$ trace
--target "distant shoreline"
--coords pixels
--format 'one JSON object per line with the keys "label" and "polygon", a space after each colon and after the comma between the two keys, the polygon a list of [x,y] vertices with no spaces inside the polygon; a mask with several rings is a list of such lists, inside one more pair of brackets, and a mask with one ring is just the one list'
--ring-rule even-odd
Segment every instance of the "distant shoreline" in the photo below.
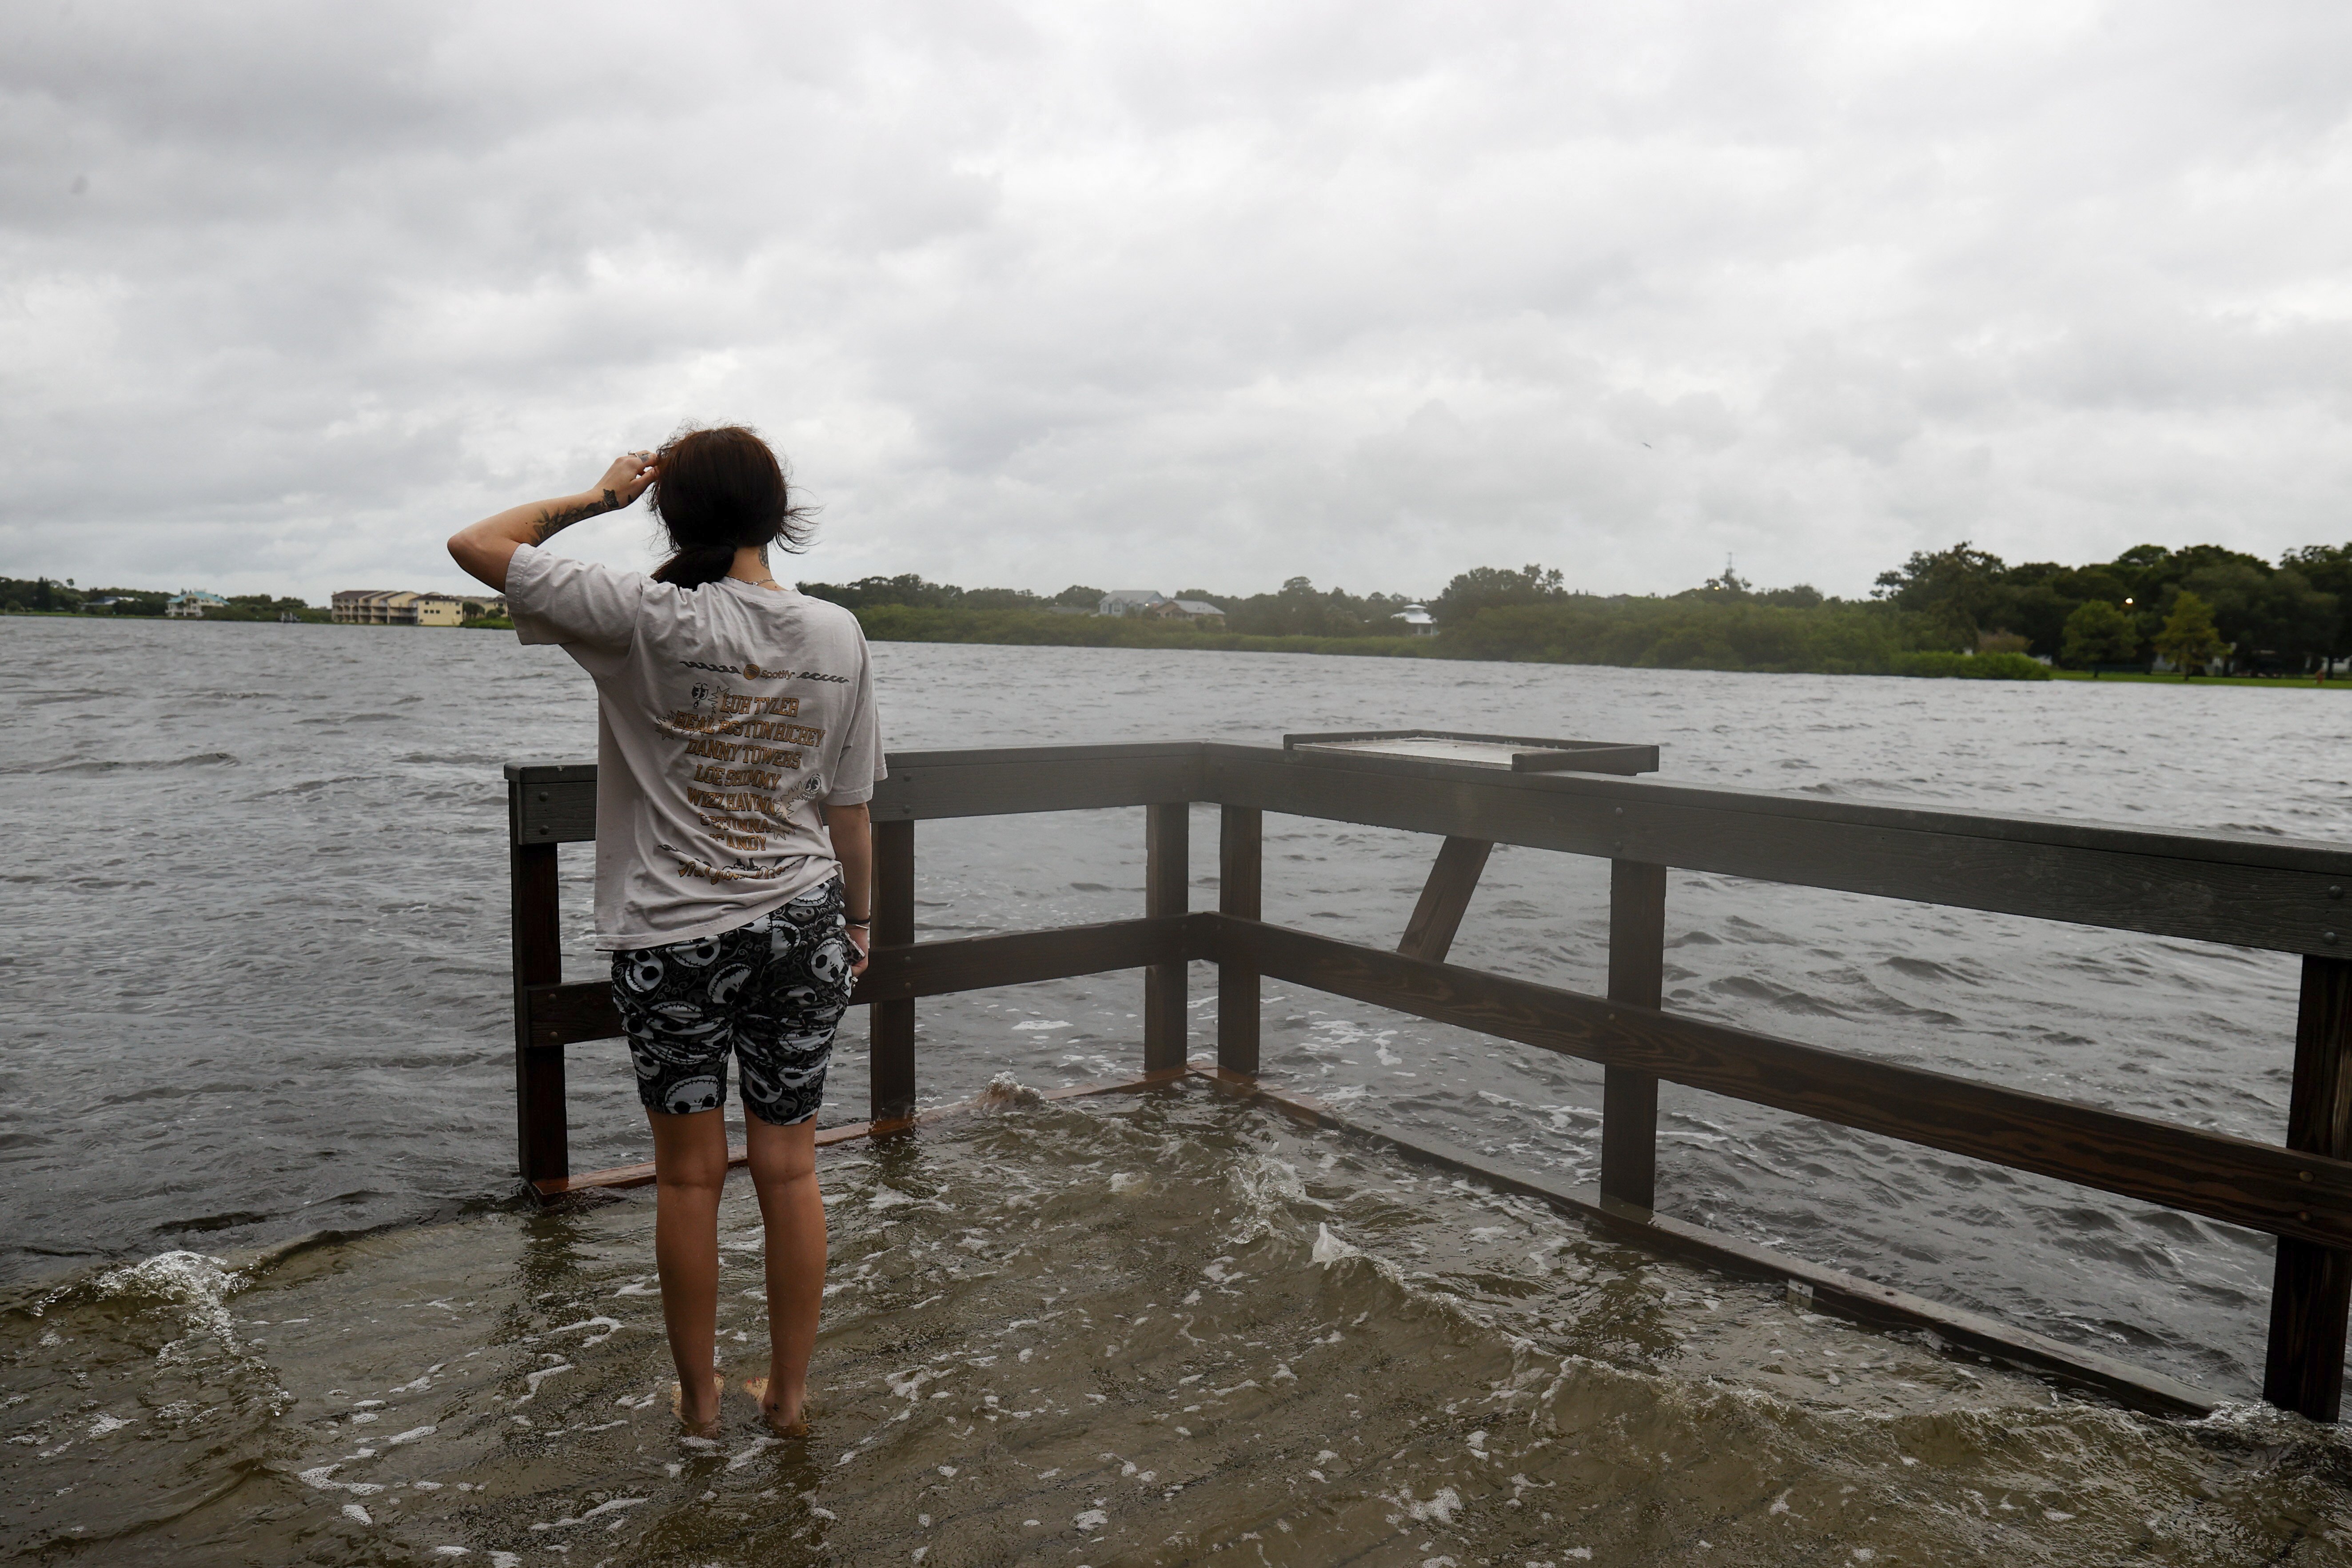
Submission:
{"label": "distant shoreline", "polygon": [[179,616],[147,615],[115,615],[105,611],[78,610],[38,610],[10,607],[0,611],[0,618],[78,618],[132,624],[193,624],[373,626],[377,629],[402,630],[477,629],[513,630],[512,620],[503,617],[482,617],[448,627],[422,627],[393,623],[335,622],[330,611],[314,609],[307,613],[297,612],[295,622],[281,621],[276,614],[232,614]]}
{"label": "distant shoreline", "polygon": [[[1906,679],[2052,679],[2080,682],[2285,689],[2352,689],[2352,679],[2317,681],[2307,676],[2200,676],[2189,680],[2176,674],[2131,671],[2092,672],[2042,666],[2019,655],[1897,654],[1895,668],[1811,670],[1695,663],[1674,665],[1502,656],[1447,646],[1444,633],[1421,637],[1270,637],[1194,630],[1116,617],[1037,616],[1013,612],[966,612],[875,605],[855,611],[870,641],[1018,647],[1083,647],[1297,654],[1638,669],[1705,669],[1722,673],[1858,675]],[[258,616],[164,617],[145,616],[121,616],[82,611],[11,609],[5,617],[105,620],[141,624],[289,625]],[[482,619],[446,628],[334,623],[322,613],[293,625],[351,625],[359,629],[397,631],[513,630],[510,618]],[[2031,675],[2008,663],[1981,672],[1967,668],[1980,658],[1989,666],[2011,659],[2034,666]],[[967,625],[971,620],[999,621],[1002,616],[1022,624]]]}

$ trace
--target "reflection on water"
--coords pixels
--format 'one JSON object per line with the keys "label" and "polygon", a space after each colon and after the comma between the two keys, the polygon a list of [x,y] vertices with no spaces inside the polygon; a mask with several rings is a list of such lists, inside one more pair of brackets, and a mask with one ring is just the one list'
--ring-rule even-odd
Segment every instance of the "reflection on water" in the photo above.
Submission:
{"label": "reflection on water", "polygon": [[[5,1318],[8,1548],[134,1562],[849,1563],[1185,1563],[1232,1549],[1270,1563],[2345,1561],[2347,1447],[2337,1435],[2241,1406],[2202,1423],[2159,1422],[2056,1394],[2036,1382],[1800,1310],[1788,1298],[1600,1243],[1550,1212],[1195,1089],[1050,1105],[1010,1101],[893,1142],[829,1152],[824,1171],[835,1241],[812,1437],[772,1439],[740,1396],[719,1441],[681,1437],[669,1413],[646,1193],[557,1215],[498,1214],[287,1249],[231,1269],[176,1253],[26,1294]],[[761,1371],[763,1337],[756,1208],[740,1182],[723,1210],[722,1356],[734,1374]]]}

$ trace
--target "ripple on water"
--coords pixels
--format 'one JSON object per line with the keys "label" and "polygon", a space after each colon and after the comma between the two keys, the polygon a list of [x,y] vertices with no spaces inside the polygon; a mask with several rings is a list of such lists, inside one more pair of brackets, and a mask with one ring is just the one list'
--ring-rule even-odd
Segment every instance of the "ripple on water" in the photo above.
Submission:
{"label": "ripple on water", "polygon": [[[595,729],[586,680],[559,654],[496,635],[9,618],[0,625],[0,708],[9,718],[0,811],[18,829],[5,872],[16,931],[0,979],[12,1032],[0,1130],[48,1140],[13,1145],[0,1203],[0,1268],[21,1279],[160,1237],[225,1253],[285,1238],[329,1210],[351,1226],[409,1222],[505,1194],[511,1165],[501,758],[589,756]],[[1405,724],[1662,742],[1669,778],[2196,827],[2222,802],[2242,828],[2343,837],[2352,823],[2331,692],[1943,683],[1232,655],[881,645],[876,647],[889,739],[901,749],[1207,736],[1270,742],[1287,730]],[[1676,872],[1668,889],[1679,1005],[1727,1022],[2276,1141],[2287,1095],[2294,965],[2278,957]],[[1671,1143],[1660,1174],[1666,1205],[1758,1239],[1798,1236],[1821,1261],[1899,1271],[1899,1283],[2078,1341],[2084,1323],[2133,1316],[2164,1369],[2242,1393],[2257,1384],[2263,1316],[2193,1286],[2268,1277],[2259,1242],[2209,1226],[2156,1253],[2087,1258],[2067,1231],[2020,1223],[2018,1203],[2128,1216],[2137,1206],[2037,1182],[1956,1177],[1924,1152],[1855,1137],[1788,1139],[1784,1117],[1668,1088],[1663,1112],[1703,1117],[1710,1137]],[[1559,1171],[1589,1167],[1600,1075],[1585,1065],[1268,984],[1266,1056],[1273,1075]],[[931,934],[1128,918],[1141,908],[1140,823],[1131,811],[925,824],[919,917]],[[1128,1070],[1139,1054],[1132,974],[927,1002],[920,1012],[926,1096],[962,1098],[1006,1066],[1044,1083]],[[1591,992],[1605,984],[1607,868],[1576,858],[1507,849],[1494,856],[1454,949],[1461,960]],[[1277,816],[1267,819],[1268,916],[1392,947],[1435,847],[1427,837]],[[618,1053],[592,1046],[572,1056],[573,1160],[583,1167],[644,1158],[644,1129]],[[566,963],[574,979],[597,973],[584,918],[587,852],[564,852]],[[102,1103],[128,1089],[212,1083],[226,1071],[264,1088],[161,1101]],[[854,1042],[837,1065],[826,1120],[854,1120],[866,1087]],[[1200,907],[1216,871],[1212,815],[1192,834]],[[1213,1000],[1195,985],[1195,1041],[1213,1025]],[[217,1232],[190,1228],[215,1215],[263,1217]]]}
{"label": "ripple on water", "polygon": [[[1276,1563],[1476,1561],[2339,1561],[2352,1453],[2341,1435],[2242,1406],[2201,1422],[2152,1420],[2071,1397],[1910,1334],[1878,1334],[1807,1311],[1781,1292],[1718,1279],[1607,1244],[1546,1209],[1200,1092],[1043,1105],[1008,1083],[992,1109],[889,1144],[828,1152],[822,1169],[834,1237],[812,1437],[778,1443],[735,1396],[717,1440],[681,1439],[670,1416],[646,1194],[542,1216],[506,1213],[287,1248],[237,1264],[178,1251],[19,1299],[0,1320],[14,1509],[0,1528],[9,1551],[106,1550],[108,1562],[370,1562],[462,1549],[486,1562],[567,1547],[619,1562],[995,1561],[1047,1552],[1094,1561],[1188,1561],[1239,1547]],[[756,1207],[740,1182],[722,1206],[721,1370],[748,1376],[764,1361]]]}

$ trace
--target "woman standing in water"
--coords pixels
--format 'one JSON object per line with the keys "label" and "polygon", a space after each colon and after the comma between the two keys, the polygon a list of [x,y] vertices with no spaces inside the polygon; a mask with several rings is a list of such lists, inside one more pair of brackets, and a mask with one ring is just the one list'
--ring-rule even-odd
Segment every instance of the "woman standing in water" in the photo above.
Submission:
{"label": "woman standing in water", "polygon": [[[782,465],[753,430],[736,426],[683,432],[656,452],[626,454],[584,493],[515,507],[457,532],[448,548],[463,569],[507,596],[521,642],[559,644],[593,678],[600,700],[594,911],[597,949],[613,952],[613,989],[655,1140],[657,1198],[656,1246],[665,1321],[679,1379],[678,1415],[698,1432],[716,1426],[721,1393],[715,1364],[718,1206],[729,1162],[723,1104],[730,1049],[739,1062],[751,1173],[765,1224],[770,1375],[746,1384],[778,1430],[800,1432],[824,1279],[827,1233],[814,1172],[814,1133],[834,1036],[870,942],[871,840],[867,803],[884,769],[866,645],[848,611],[783,586],[769,573],[768,548],[804,549],[811,527],[791,500]],[[566,558],[541,547],[572,522],[627,506],[647,490],[674,552],[649,575]]]}

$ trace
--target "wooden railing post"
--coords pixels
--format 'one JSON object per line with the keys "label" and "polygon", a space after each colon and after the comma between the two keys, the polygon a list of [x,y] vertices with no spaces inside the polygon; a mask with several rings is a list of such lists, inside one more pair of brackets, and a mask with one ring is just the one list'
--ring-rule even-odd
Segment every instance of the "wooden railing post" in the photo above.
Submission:
{"label": "wooden railing post", "polygon": [[[874,1002],[869,1007],[869,1117],[877,1123],[913,1116],[917,1091],[915,1055],[916,1004],[912,999]],[[877,948],[908,947],[915,941],[915,823],[911,820],[874,821],[873,942]]]}
{"label": "wooden railing post", "polygon": [[[1662,1005],[1664,920],[1665,867],[1634,861],[1612,860],[1608,999],[1654,1009]],[[1612,1066],[1604,1068],[1601,1190],[1603,1196],[1646,1208],[1654,1207],[1657,1079],[1649,1073]]]}
{"label": "wooden railing post", "polygon": [[[2263,1398],[2316,1421],[2335,1423],[2340,1416],[2347,1345],[2347,1308],[2352,1306],[2352,1252],[2282,1236],[2277,1241]],[[2352,1159],[2352,961],[2308,955],[2304,958],[2286,1144],[2294,1152]]]}
{"label": "wooden railing post", "polygon": [[[1189,904],[1189,802],[1147,805],[1146,914],[1154,917],[1185,914]],[[1182,1067],[1187,1063],[1187,965],[1181,963],[1150,965],[1146,971],[1144,1021],[1146,1072]]]}
{"label": "wooden railing post", "polygon": [[[1255,1077],[1260,1066],[1261,984],[1255,962],[1228,957],[1218,963],[1217,1058],[1220,1068]],[[1251,921],[1262,920],[1263,845],[1263,813],[1259,809],[1227,805],[1220,808],[1220,913]]]}
{"label": "wooden railing post", "polygon": [[530,1037],[530,986],[561,984],[562,977],[557,850],[555,843],[520,843],[522,783],[509,782],[510,915],[514,1008],[518,1168],[525,1184],[569,1176],[564,1050],[532,1047]]}

